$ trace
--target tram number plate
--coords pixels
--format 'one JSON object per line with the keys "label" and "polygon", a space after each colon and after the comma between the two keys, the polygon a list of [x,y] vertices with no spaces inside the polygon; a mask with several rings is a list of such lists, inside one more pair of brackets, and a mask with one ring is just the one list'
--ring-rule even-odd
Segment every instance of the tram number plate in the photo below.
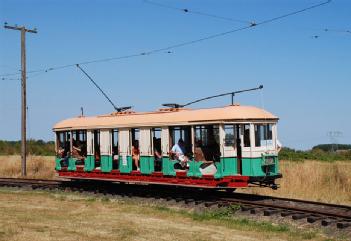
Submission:
{"label": "tram number plate", "polygon": [[264,160],[264,165],[273,165],[274,163],[274,158],[272,157],[265,157]]}

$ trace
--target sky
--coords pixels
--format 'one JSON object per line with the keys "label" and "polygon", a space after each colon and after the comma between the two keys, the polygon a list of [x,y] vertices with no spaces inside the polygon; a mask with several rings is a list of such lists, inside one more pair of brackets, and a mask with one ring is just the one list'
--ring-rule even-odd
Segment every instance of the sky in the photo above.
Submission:
{"label": "sky", "polygon": [[[162,103],[185,103],[202,97],[264,85],[264,90],[237,95],[235,101],[243,105],[253,105],[265,109],[279,117],[278,136],[284,146],[299,149],[308,149],[318,144],[331,142],[328,132],[341,132],[342,136],[335,140],[340,143],[351,144],[351,31],[350,21],[351,2],[346,0],[333,0],[328,4],[277,21],[192,44],[144,56],[81,65],[86,70],[118,106],[132,106],[135,111],[147,111],[159,109]],[[180,0],[154,1],[176,8],[192,10],[186,12],[154,5],[142,0],[70,0],[0,0],[0,23],[16,24],[38,29],[38,34],[26,33],[27,71],[42,69],[100,59],[136,54],[166,47],[247,26],[249,22],[259,22],[323,2],[315,0],[280,1],[276,0]],[[53,125],[63,119],[78,116],[82,106],[87,116],[109,113],[114,109],[91,83],[75,66],[51,71],[28,74],[27,85],[28,127],[28,138],[54,140]],[[6,74],[17,73],[20,68],[20,32],[0,27],[0,140],[20,140],[21,92],[19,76],[6,76]],[[230,97],[224,97],[193,105],[192,108],[224,106],[230,104]],[[197,12],[246,21],[238,22],[191,13]],[[327,32],[323,29],[338,30]]]}

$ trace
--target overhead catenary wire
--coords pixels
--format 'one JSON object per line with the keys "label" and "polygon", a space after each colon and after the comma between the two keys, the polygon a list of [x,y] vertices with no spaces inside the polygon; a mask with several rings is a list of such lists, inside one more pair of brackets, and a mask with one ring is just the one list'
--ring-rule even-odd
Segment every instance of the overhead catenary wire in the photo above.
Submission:
{"label": "overhead catenary wire", "polygon": [[[27,71],[27,73],[47,72],[55,70],[63,69],[76,66],[77,65],[86,65],[94,63],[106,62],[111,61],[131,58],[145,56],[162,52],[167,51],[166,53],[170,52],[166,50],[169,50],[178,48],[217,38],[237,32],[242,31],[273,22],[313,9],[330,3],[332,0],[328,0],[317,4],[311,5],[313,6],[308,7],[275,17],[268,19],[246,26],[233,29],[227,31],[214,34],[193,40],[183,42],[165,47],[151,50],[143,52],[133,54],[107,58],[92,60],[84,61],[79,63],[69,64],[47,68],[39,69],[40,70]],[[10,74],[4,74],[0,75],[2,77],[18,75],[18,73],[14,73]]]}
{"label": "overhead catenary wire", "polygon": [[254,24],[254,21],[249,21],[240,19],[236,19],[228,17],[225,17],[213,14],[203,12],[192,10],[188,8],[182,8],[176,7],[162,3],[154,1],[146,0],[143,1],[148,4],[153,5],[160,7],[174,10],[179,11],[186,13],[194,14],[204,16],[222,20],[226,21],[242,23],[249,24]]}

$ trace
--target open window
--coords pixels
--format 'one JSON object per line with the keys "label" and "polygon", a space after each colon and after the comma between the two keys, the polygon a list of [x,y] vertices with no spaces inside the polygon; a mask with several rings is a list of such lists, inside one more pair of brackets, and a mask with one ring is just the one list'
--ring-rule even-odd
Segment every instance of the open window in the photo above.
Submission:
{"label": "open window", "polygon": [[234,125],[224,125],[224,146],[227,147],[234,147],[235,143],[235,130]]}
{"label": "open window", "polygon": [[62,132],[57,132],[57,149],[56,153],[57,157],[64,158],[69,156],[70,154],[70,136],[71,136],[69,131],[64,131]]}
{"label": "open window", "polygon": [[161,139],[162,129],[160,128],[153,128],[151,129],[152,143],[153,151],[155,167],[155,171],[161,171],[162,169],[162,152]]}
{"label": "open window", "polygon": [[200,125],[194,127],[195,129],[195,154],[195,160],[198,161],[216,161],[216,162],[220,160],[220,155],[219,126],[217,125]]}
{"label": "open window", "polygon": [[191,127],[189,126],[180,126],[176,127],[170,127],[170,146],[171,148],[176,144],[178,143],[180,139],[184,141],[184,147],[185,155],[190,156],[192,155],[192,151],[191,132]]}
{"label": "open window", "polygon": [[273,145],[272,134],[272,124],[256,124],[255,127],[255,145],[256,147],[267,146],[271,146]]}
{"label": "open window", "polygon": [[95,167],[100,167],[101,165],[101,160],[100,143],[100,130],[94,130],[93,132],[94,148],[95,165]]}
{"label": "open window", "polygon": [[244,124],[243,127],[243,134],[242,132],[243,138],[243,143],[244,141],[243,145],[244,144],[243,146],[245,147],[249,147],[251,146],[250,135],[250,124]]}
{"label": "open window", "polygon": [[76,164],[79,165],[84,165],[84,161],[87,155],[87,134],[86,130],[76,130],[72,131],[72,156],[75,160],[76,158]]}
{"label": "open window", "polygon": [[118,144],[119,142],[118,133],[118,129],[114,129],[112,130],[111,131],[111,135],[112,155],[113,165],[113,169],[118,169],[119,152],[119,148]]}
{"label": "open window", "polygon": [[133,163],[133,170],[137,170],[139,168],[137,165],[141,166],[140,165],[140,145],[139,147],[140,141],[140,129],[136,128],[134,128],[130,130],[131,134],[130,136],[131,138],[131,149],[130,147]]}

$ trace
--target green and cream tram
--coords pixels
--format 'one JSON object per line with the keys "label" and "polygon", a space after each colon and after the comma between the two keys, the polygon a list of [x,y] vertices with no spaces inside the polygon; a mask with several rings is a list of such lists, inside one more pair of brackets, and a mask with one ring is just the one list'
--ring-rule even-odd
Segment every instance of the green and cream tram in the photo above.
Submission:
{"label": "green and cream tram", "polygon": [[[215,188],[236,188],[245,187],[254,184],[276,188],[275,179],[280,178],[278,155],[280,145],[277,136],[277,117],[263,109],[251,106],[232,105],[219,108],[197,109],[175,108],[165,108],[150,112],[141,112],[125,111],[91,117],[81,116],[61,121],[55,125],[53,129],[56,134],[56,170],[60,176],[75,179],[86,179],[122,182],[145,183]],[[173,154],[171,150],[181,139],[186,160],[185,165],[179,165],[180,161]]]}

